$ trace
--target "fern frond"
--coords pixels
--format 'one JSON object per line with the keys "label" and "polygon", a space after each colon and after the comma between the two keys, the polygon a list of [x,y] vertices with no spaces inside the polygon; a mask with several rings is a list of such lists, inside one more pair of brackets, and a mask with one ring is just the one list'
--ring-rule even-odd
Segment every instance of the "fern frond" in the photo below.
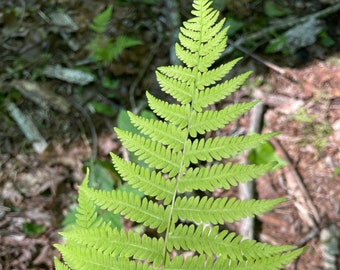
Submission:
{"label": "fern frond", "polygon": [[261,258],[257,259],[251,259],[243,261],[226,260],[223,258],[219,258],[215,261],[214,268],[210,269],[215,269],[246,270],[262,270],[264,269],[269,270],[273,270],[282,269],[283,266],[296,259],[305,250],[301,248],[300,249],[294,250],[284,253],[270,257]]}
{"label": "fern frond", "polygon": [[210,256],[216,255],[218,257],[229,258],[233,260],[244,261],[244,260],[270,257],[290,251],[297,247],[289,245],[283,246],[274,246],[263,243],[259,243],[253,240],[242,240],[242,236],[238,236],[233,232],[223,231],[219,232],[219,227],[215,226],[212,228],[202,225],[196,227],[193,225],[183,225],[181,224],[172,230],[172,234],[170,235],[167,248],[169,250],[178,249],[197,251],[200,254],[206,254]]}
{"label": "fern frond", "polygon": [[197,90],[204,90],[204,87],[209,86],[219,81],[225,77],[231,70],[241,58],[236,58],[236,59],[227,63],[223,64],[216,68],[206,71],[208,72],[203,73],[199,73],[198,75],[196,84]]}
{"label": "fern frond", "polygon": [[193,101],[192,105],[195,110],[200,111],[205,107],[209,105],[213,104],[219,101],[228,96],[234,92],[242,85],[252,72],[247,72],[242,74],[215,86],[210,88],[206,88],[204,91],[200,91],[197,95],[197,96]]}
{"label": "fern frond", "polygon": [[169,94],[172,96],[182,104],[188,104],[191,102],[194,95],[194,86],[193,84],[189,84],[186,82],[182,82],[177,80],[173,78],[170,78],[166,76],[159,72],[156,72],[157,79],[164,92]]}
{"label": "fern frond", "polygon": [[87,229],[88,228],[96,228],[101,226],[105,223],[104,222],[97,214],[97,210],[96,206],[91,200],[88,196],[86,192],[86,189],[88,189],[89,177],[89,170],[87,169],[86,175],[79,189],[78,206],[76,210],[76,223],[74,227]]}
{"label": "fern frond", "polygon": [[203,36],[199,30],[194,28],[197,26],[193,20],[190,20],[182,24],[185,26],[180,28],[180,35],[182,35],[186,37],[190,37],[194,42],[199,42],[200,40],[203,44],[203,42],[207,42],[219,32],[223,27],[225,20],[226,19],[223,19],[214,25],[210,23],[209,23],[207,32],[206,30],[204,35]]}
{"label": "fern frond", "polygon": [[129,270],[150,270],[154,269],[147,264],[140,262],[131,261],[127,258],[121,257],[117,257],[113,255],[106,253],[102,251],[89,248],[83,246],[79,247],[78,245],[69,245],[65,246],[61,245],[55,245],[60,251],[63,254],[63,258],[68,266],[73,269],[80,269],[103,270],[120,270],[124,269]]}
{"label": "fern frond", "polygon": [[[177,270],[218,269],[248,270],[277,269],[290,262],[302,253],[303,249],[288,245],[277,247],[251,240],[242,240],[242,237],[223,229],[218,225],[267,212],[286,199],[282,198],[267,200],[239,200],[235,198],[215,198],[211,196],[199,196],[196,190],[204,192],[220,188],[227,189],[240,183],[245,183],[271,170],[276,166],[276,162],[260,165],[234,164],[223,160],[261,145],[278,133],[274,133],[229,137],[219,137],[207,136],[207,132],[216,131],[251,109],[257,102],[242,103],[228,106],[220,110],[214,110],[212,105],[235,92],[249,76],[250,71],[225,81],[224,78],[236,64],[239,58],[216,67],[212,67],[227,45],[227,28],[224,27],[225,19],[218,21],[219,13],[211,7],[212,0],[193,0],[193,18],[186,21],[180,29],[179,40],[175,47],[177,57],[185,64],[181,66],[170,66],[157,68],[156,74],[162,90],[178,101],[173,104],[159,99],[146,92],[149,107],[160,119],[148,119],[128,113],[131,123],[139,132],[135,134],[116,128],[115,132],[125,148],[131,152],[142,162],[143,166],[135,162],[126,161],[114,154],[111,155],[113,164],[123,181],[144,194],[143,198],[131,191],[115,190],[109,192],[88,187],[88,172],[79,190],[79,206],[76,214],[77,223],[70,232],[62,233],[67,241],[66,245],[56,245],[63,257],[65,265],[56,260],[56,266],[62,270],[69,269],[134,269]],[[97,214],[104,210],[118,214],[142,226],[157,230],[158,234],[155,239],[131,230],[127,232],[112,228],[111,224],[104,222]],[[192,251],[194,256],[185,257],[182,251]]]}
{"label": "fern frond", "polygon": [[58,260],[55,256],[54,259],[54,265],[56,270],[69,270],[69,268]]}
{"label": "fern frond", "polygon": [[175,46],[176,52],[176,54],[179,59],[189,67],[191,68],[197,66],[198,64],[198,60],[195,54],[194,53],[190,53],[190,51],[186,50],[181,46],[180,46],[177,42]]}
{"label": "fern frond", "polygon": [[181,197],[176,198],[173,211],[174,220],[180,219],[187,220],[197,223],[201,223],[224,224],[224,221],[231,222],[247,217],[253,217],[256,215],[269,211],[278,204],[286,200],[283,198],[268,200],[238,200],[234,198],[229,199],[225,198],[209,198],[205,196],[201,198],[197,196],[193,196],[188,198],[187,197],[179,198]]}
{"label": "fern frond", "polygon": [[210,162],[214,160],[220,160],[223,158],[229,158],[236,155],[242,151],[251,149],[256,147],[262,144],[279,133],[269,133],[265,134],[257,134],[245,136],[225,137],[220,137],[204,139],[196,139],[192,142],[188,141],[187,149],[184,157],[186,166],[188,166],[190,162],[195,164],[199,161],[206,161]]}
{"label": "fern frond", "polygon": [[167,181],[160,172],[157,173],[147,168],[144,168],[138,165],[131,162],[127,162],[112,153],[111,156],[115,169],[118,171],[122,178],[135,188],[141,191],[146,195],[152,196],[159,200],[164,200],[165,205],[170,202],[176,189],[175,185],[175,181]]}
{"label": "fern frond", "polygon": [[202,72],[206,72],[212,65],[216,60],[218,60],[222,52],[224,51],[226,42],[227,42],[227,28],[226,28],[222,30],[214,37],[208,42],[202,45],[201,46],[200,55],[200,59],[198,67],[198,70]]}
{"label": "fern frond", "polygon": [[130,151],[135,153],[139,160],[142,160],[146,163],[151,167],[162,170],[162,172],[167,173],[171,176],[173,176],[179,172],[180,161],[182,157],[182,153],[173,151],[169,148],[167,148],[160,143],[147,138],[141,136],[137,134],[133,134],[130,132],[125,131],[115,128],[115,133],[116,131],[118,137],[126,148]]}
{"label": "fern frond", "polygon": [[[162,254],[162,249],[164,245],[164,238],[155,239],[157,238],[151,238],[145,235],[142,236],[138,233],[130,231],[127,234],[124,230],[112,229],[110,226],[105,228],[87,229],[66,232],[61,235],[65,236],[68,239],[79,245],[99,251],[104,254],[110,254],[110,256],[116,256],[128,258],[132,257],[132,258],[140,260],[145,260],[149,262],[153,262],[155,265],[159,265],[163,259]],[[82,237],[86,234],[86,238]],[[112,239],[109,241],[106,239]]]}
{"label": "fern frond", "polygon": [[[189,68],[197,66],[199,72],[206,72],[211,65],[216,61],[224,50],[226,45],[227,35],[227,29],[223,27],[223,23],[215,24],[218,18],[219,14],[217,11],[211,8],[205,8],[208,6],[196,6],[197,9],[192,12],[196,17],[187,21],[182,28],[180,28],[181,33],[179,35],[180,43],[177,43],[175,47],[178,58],[186,64]],[[187,29],[183,31],[184,27]]]}
{"label": "fern frond", "polygon": [[228,269],[233,270],[274,270],[281,269],[283,266],[297,258],[305,250],[301,248],[296,250],[295,250],[275,256],[258,259],[252,259],[239,261],[225,258],[226,257],[220,257],[214,260],[211,256],[207,258],[203,255],[184,258],[183,255],[175,257],[173,260],[167,260],[165,265],[164,270],[190,270],[205,269],[224,270]]}
{"label": "fern frond", "polygon": [[90,25],[90,29],[98,33],[102,34],[105,32],[106,28],[110,22],[112,14],[113,7],[114,6],[110,5],[103,11],[94,18],[93,21]]}
{"label": "fern frond", "polygon": [[175,151],[177,152],[183,148],[183,142],[186,138],[186,134],[185,130],[181,129],[174,125],[169,123],[164,122],[137,116],[129,112],[128,113],[132,124],[139,129],[141,133],[147,135],[155,141],[158,141],[165,145],[167,145]]}
{"label": "fern frond", "polygon": [[112,44],[112,48],[110,48],[111,58],[111,59],[113,58],[117,60],[119,55],[126,49],[129,48],[142,44],[141,40],[139,40],[133,37],[130,37],[122,35],[123,36],[118,36],[114,43]]}
{"label": "fern frond", "polygon": [[182,255],[178,256],[177,256],[171,260],[168,259],[165,263],[165,265],[164,270],[186,270],[209,269],[213,269],[215,270],[214,266],[214,262],[212,257],[205,258],[205,256],[198,256],[188,257],[186,258]]}
{"label": "fern frond", "polygon": [[232,186],[235,186],[239,183],[244,183],[252,180],[272,170],[277,164],[276,162],[266,164],[256,165],[233,164],[230,162],[226,164],[215,164],[209,167],[189,168],[186,172],[184,176],[182,176],[178,184],[178,192],[190,192],[194,190],[207,190],[212,191],[217,188],[223,188],[227,190]]}
{"label": "fern frond", "polygon": [[[196,70],[180,66],[173,66],[159,67],[156,72],[157,78],[164,91],[170,94],[183,104],[185,104],[192,101],[193,95],[194,94],[193,89],[188,88],[195,83],[196,90],[204,90],[204,87],[211,85],[221,80],[235,65],[241,58],[238,58],[225,64],[223,64],[216,68],[203,73],[199,72],[196,76]],[[173,91],[172,89],[172,84],[176,85]],[[185,88],[185,92],[183,88]]]}
{"label": "fern frond", "polygon": [[147,91],[146,95],[148,100],[148,103],[153,112],[157,114],[158,116],[171,123],[178,126],[179,128],[183,128],[187,126],[188,122],[188,118],[190,114],[190,106],[188,105],[184,105],[170,104],[167,102],[158,99],[153,96],[149,93]]}
{"label": "fern frond", "polygon": [[114,190],[110,192],[102,190],[95,190],[89,188],[86,192],[89,197],[102,209],[115,212],[114,213],[123,215],[130,220],[138,222],[150,227],[151,228],[157,228],[157,232],[162,232],[166,229],[169,218],[170,212],[170,208],[168,207],[165,209],[163,205],[158,204],[151,201],[146,198],[142,199],[137,195],[123,191],[119,190]]}
{"label": "fern frond", "polygon": [[198,133],[203,134],[209,131],[215,131],[223,127],[227,124],[239,118],[243,114],[248,111],[258,103],[254,101],[247,103],[239,103],[232,105],[228,106],[220,111],[211,110],[207,110],[201,113],[192,112],[190,120],[189,133],[191,137],[196,137]]}
{"label": "fern frond", "polygon": [[192,69],[178,65],[173,65],[175,66],[167,66],[159,67],[157,68],[157,72],[165,75],[170,78],[176,79],[177,81],[181,82],[186,83],[189,85],[195,82],[196,78],[195,74]]}

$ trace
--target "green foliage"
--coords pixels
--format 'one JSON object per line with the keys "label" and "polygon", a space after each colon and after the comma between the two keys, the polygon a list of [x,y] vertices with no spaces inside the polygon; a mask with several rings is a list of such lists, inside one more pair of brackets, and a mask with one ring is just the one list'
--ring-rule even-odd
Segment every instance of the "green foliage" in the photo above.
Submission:
{"label": "green foliage", "polygon": [[[194,0],[192,13],[194,17],[185,22],[180,31],[179,42],[176,46],[176,53],[184,66],[170,66],[158,68],[156,74],[162,90],[176,99],[176,103],[170,104],[147,93],[150,108],[159,118],[149,118],[128,113],[129,120],[128,129],[131,124],[136,132],[115,127],[115,132],[125,148],[134,153],[136,160],[126,161],[115,154],[111,154],[115,169],[130,186],[142,192],[144,196],[127,189],[114,189],[110,191],[89,187],[89,172],[79,189],[79,205],[76,216],[76,224],[73,229],[62,233],[66,240],[66,245],[55,245],[62,254],[65,265],[56,260],[56,269],[222,269],[279,269],[299,256],[304,251],[291,245],[273,246],[253,240],[244,240],[233,232],[221,229],[219,225],[267,212],[286,199],[282,198],[267,200],[241,200],[234,198],[215,198],[211,196],[198,196],[195,191],[212,191],[216,188],[228,189],[232,186],[249,181],[269,171],[276,166],[276,162],[257,165],[244,165],[221,161],[266,143],[275,133],[228,137],[210,137],[210,132],[216,131],[231,121],[235,120],[257,103],[256,102],[242,103],[229,106],[221,110],[214,110],[209,106],[231,94],[245,81],[249,73],[243,74],[229,80],[221,81],[235,64],[237,60],[213,68],[212,66],[226,47],[226,31],[223,27],[225,20],[218,21],[219,13],[210,7],[211,0]],[[98,214],[97,206],[102,210],[115,213],[158,232],[158,237],[152,237],[133,230],[125,231],[114,228]],[[184,251],[192,251],[195,255],[186,257]]]}
{"label": "green foliage", "polygon": [[319,35],[320,38],[323,46],[326,47],[330,47],[335,45],[335,41],[329,36],[326,30],[323,30]]}
{"label": "green foliage", "polygon": [[270,0],[266,0],[264,4],[264,10],[265,14],[269,17],[281,17],[291,13],[291,11],[289,8],[285,8],[281,7],[274,1]]}
{"label": "green foliage", "polygon": [[90,25],[90,29],[91,29],[97,33],[102,33],[102,34],[106,31],[106,27],[107,27],[111,19],[113,8],[112,4],[105,9],[105,10],[95,17],[93,21]]}
{"label": "green foliage", "polygon": [[[99,67],[104,66],[109,64],[113,61],[118,59],[119,55],[126,49],[143,43],[134,37],[130,37],[123,35],[118,36],[114,41],[112,38],[106,36],[105,33],[109,25],[112,16],[113,6],[111,5],[95,17],[90,25],[90,29],[94,31],[96,35],[93,38],[90,42],[86,47],[89,51],[89,56],[97,63]],[[105,104],[101,102],[92,101],[90,104],[91,108],[96,112],[104,115],[110,117],[116,115],[116,109],[112,108],[112,106]],[[119,80],[115,78],[111,78],[105,75],[102,80],[102,85],[103,87],[111,90],[115,89],[119,84]],[[105,96],[109,98],[114,96],[114,92],[112,90],[110,94],[108,92]]]}
{"label": "green foliage", "polygon": [[[305,108],[301,108],[292,116],[298,125],[298,127],[301,131],[304,136],[298,141],[302,146],[309,144],[313,145],[318,151],[323,151],[325,146],[327,145],[327,137],[332,133],[332,129],[329,122],[324,117],[320,117],[320,114],[309,114]],[[321,100],[323,98],[321,93]]]}
{"label": "green foliage", "polygon": [[109,105],[105,104],[101,102],[100,102],[93,101],[89,103],[97,113],[99,113],[109,117],[116,115],[117,111],[116,109]]}
{"label": "green foliage", "polygon": [[285,45],[287,41],[287,38],[283,35],[279,35],[275,34],[276,38],[270,41],[270,42],[265,48],[265,52],[268,53],[274,53],[278,52],[283,51],[284,54],[288,54],[287,53],[284,49]]}
{"label": "green foliage", "polygon": [[121,35],[117,37],[115,41],[105,36],[105,32],[110,22],[113,8],[111,4],[102,12],[94,18],[93,23],[90,24],[90,28],[97,34],[86,47],[90,50],[90,57],[96,61],[105,64],[117,59],[124,49],[132,47],[141,44],[141,41],[135,38]]}
{"label": "green foliage", "polygon": [[45,232],[46,228],[44,225],[40,225],[33,223],[29,223],[25,222],[27,223],[23,223],[23,230],[26,235],[33,236],[39,235]]}
{"label": "green foliage", "polygon": [[88,166],[90,169],[89,182],[89,186],[96,189],[100,189],[108,191],[111,191],[117,184],[115,173],[109,165],[109,162],[98,160],[92,160],[90,161],[85,163],[85,166]]}
{"label": "green foliage", "polygon": [[248,157],[248,160],[252,163],[257,165],[262,164],[267,164],[272,162],[276,162],[277,165],[273,168],[275,170],[286,165],[287,163],[277,155],[273,146],[268,142],[267,142],[252,150]]}
{"label": "green foliage", "polygon": [[228,34],[230,37],[233,36],[233,35],[244,27],[245,23],[240,20],[236,19],[231,15],[230,14],[227,18],[226,23],[229,27],[228,32]]}
{"label": "green foliage", "polygon": [[340,167],[336,167],[334,172],[333,173],[334,176],[336,177],[340,176]]}

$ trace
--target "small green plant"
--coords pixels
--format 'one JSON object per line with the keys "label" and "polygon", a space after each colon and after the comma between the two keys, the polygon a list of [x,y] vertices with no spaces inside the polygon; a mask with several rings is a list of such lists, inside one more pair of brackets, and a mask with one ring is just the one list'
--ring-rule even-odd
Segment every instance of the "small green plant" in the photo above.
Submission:
{"label": "small green plant", "polygon": [[327,119],[320,119],[320,115],[313,114],[309,114],[304,108],[300,108],[293,116],[294,120],[298,123],[300,131],[304,136],[299,142],[303,145],[312,144],[318,151],[322,151],[327,144],[327,136],[331,135],[332,130],[330,125]]}
{"label": "small green plant", "polygon": [[336,167],[333,173],[334,176],[336,177],[340,176],[340,167]]}
{"label": "small green plant", "polygon": [[275,162],[278,164],[272,169],[274,170],[278,169],[286,165],[287,163],[277,155],[273,146],[268,142],[267,142],[252,150],[248,157],[248,161],[249,161],[253,164],[258,164],[256,165],[262,164],[266,164],[271,162]]}
{"label": "small green plant", "polygon": [[[89,57],[95,60],[99,67],[106,66],[113,61],[118,60],[120,54],[126,49],[143,43],[134,37],[130,37],[125,35],[120,35],[114,40],[106,35],[107,28],[109,24],[112,17],[113,6],[111,5],[95,17],[90,25],[90,29],[94,31],[96,35],[86,47],[90,52]],[[102,102],[91,101],[90,104],[91,108],[96,112],[104,115],[110,117],[114,116],[117,112],[115,108]],[[102,80],[102,85],[104,88],[112,90],[117,88],[119,84],[119,79],[108,76],[104,76]],[[114,92],[106,94],[106,98],[110,98],[114,97]]]}
{"label": "small green plant", "polygon": [[269,17],[281,17],[286,15],[291,14],[291,10],[288,8],[284,8],[277,4],[276,1],[268,0],[266,0],[264,4],[264,10],[265,14]]}
{"label": "small green plant", "polygon": [[26,235],[31,236],[36,236],[41,234],[45,232],[46,231],[46,227],[43,225],[39,225],[35,223],[30,223],[27,222],[23,223],[23,230]]}
{"label": "small green plant", "polygon": [[90,57],[99,63],[105,64],[109,63],[113,60],[117,60],[119,55],[121,54],[124,49],[135,46],[141,44],[141,41],[135,38],[122,35],[118,36],[115,41],[111,38],[106,36],[105,33],[110,22],[112,15],[113,7],[114,6],[110,5],[102,12],[94,18],[93,22],[90,27],[96,34],[87,47],[90,51]]}
{"label": "small green plant", "polygon": [[[276,161],[257,165],[234,164],[225,160],[247,150],[258,147],[269,140],[275,133],[228,137],[213,137],[208,135],[244,114],[258,102],[240,103],[228,106],[221,110],[214,110],[210,106],[236,91],[249,76],[249,72],[228,80],[221,82],[239,59],[211,68],[226,47],[227,29],[223,27],[225,20],[218,21],[219,12],[210,7],[211,0],[194,0],[192,13],[194,17],[185,22],[179,33],[179,42],[176,46],[176,54],[185,65],[159,67],[156,73],[158,81],[163,91],[175,98],[178,102],[171,104],[146,93],[149,105],[159,119],[148,118],[128,113],[131,122],[139,133],[133,133],[116,127],[115,130],[124,147],[134,154],[138,161],[127,161],[114,154],[111,155],[115,169],[130,186],[142,192],[143,196],[129,190],[117,190],[107,191],[89,187],[89,171],[79,189],[79,204],[76,216],[76,223],[70,231],[60,233],[65,237],[66,245],[55,245],[62,254],[64,264],[55,258],[56,269],[187,269],[279,269],[299,256],[304,249],[289,245],[275,246],[253,240],[242,240],[242,236],[223,229],[224,222],[232,222],[266,212],[286,199],[282,198],[267,200],[239,200],[235,198],[216,198],[208,195],[200,196],[195,191],[203,193],[219,188],[227,189],[238,184],[247,182],[269,171],[277,165]],[[141,226],[154,230],[152,236],[133,229],[127,231],[113,227],[102,216],[103,210],[121,215]],[[187,256],[186,251],[190,252],[191,256]]]}

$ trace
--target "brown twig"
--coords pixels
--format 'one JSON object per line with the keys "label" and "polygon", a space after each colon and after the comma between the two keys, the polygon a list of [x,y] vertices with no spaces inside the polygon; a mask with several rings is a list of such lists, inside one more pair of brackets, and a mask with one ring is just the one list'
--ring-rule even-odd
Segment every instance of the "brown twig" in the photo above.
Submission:
{"label": "brown twig", "polygon": [[264,65],[280,74],[285,74],[285,69],[282,68],[268,61],[263,59],[263,58],[252,52],[242,46],[237,44],[234,42],[230,40],[228,40],[228,44],[232,45],[240,51],[256,60]]}
{"label": "brown twig", "polygon": [[308,232],[305,236],[298,241],[297,241],[295,245],[300,247],[303,246],[309,241],[314,238],[318,236],[320,232],[320,229],[318,228],[313,228],[312,230]]}
{"label": "brown twig", "polygon": [[279,141],[274,139],[272,142],[275,148],[281,155],[288,164],[283,169],[286,175],[287,180],[288,190],[291,196],[295,197],[294,203],[298,211],[300,216],[309,226],[314,228],[318,228],[321,220],[319,213],[314,204],[311,197],[306,188],[301,177],[297,171],[292,164],[290,158],[288,154],[282,146]]}
{"label": "brown twig", "polygon": [[233,42],[229,40],[228,39],[228,44],[231,44],[240,51],[256,60],[257,61],[270,69],[283,76],[289,80],[294,83],[299,83],[299,81],[290,70],[286,68],[282,68],[275,64],[270,62],[269,61],[264,59],[258,55],[248,50],[242,46],[240,45],[238,45]]}

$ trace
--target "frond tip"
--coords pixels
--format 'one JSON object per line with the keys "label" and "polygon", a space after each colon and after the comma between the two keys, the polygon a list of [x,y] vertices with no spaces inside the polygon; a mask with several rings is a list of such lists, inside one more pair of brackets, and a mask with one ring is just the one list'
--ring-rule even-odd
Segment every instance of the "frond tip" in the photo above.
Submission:
{"label": "frond tip", "polygon": [[[134,156],[129,162],[115,154],[111,154],[113,166],[121,178],[117,183],[118,188],[111,191],[89,188],[88,183],[89,171],[80,187],[76,220],[72,230],[60,233],[67,240],[65,245],[55,245],[62,255],[64,264],[55,258],[56,269],[62,270],[77,269],[99,270],[106,269],[143,270],[152,269],[159,270],[234,269],[270,270],[278,269],[292,261],[305,250],[291,245],[275,246],[251,240],[242,240],[242,236],[223,229],[225,222],[233,222],[269,211],[286,199],[280,198],[268,200],[241,200],[234,198],[216,198],[210,194],[216,189],[228,189],[241,183],[245,183],[273,170],[276,166],[276,162],[261,165],[239,164],[227,160],[245,151],[250,150],[265,143],[278,133],[273,133],[236,136],[223,136],[223,132],[218,131],[251,109],[258,101],[238,103],[217,110],[213,105],[234,93],[251,74],[247,72],[227,80],[225,78],[240,59],[217,66],[216,61],[227,46],[227,30],[224,26],[225,20],[219,20],[220,13],[211,7],[212,0],[193,0],[193,17],[185,22],[180,29],[179,40],[176,46],[176,53],[183,65],[160,67],[155,72],[162,91],[176,100],[172,103],[162,100],[146,92],[148,104],[154,114],[154,118],[147,118],[128,113],[134,132],[118,128],[114,129],[123,146]],[[117,214],[130,221],[127,231],[116,228],[104,217],[107,212]],[[185,257],[184,251],[189,251],[196,255]]]}

